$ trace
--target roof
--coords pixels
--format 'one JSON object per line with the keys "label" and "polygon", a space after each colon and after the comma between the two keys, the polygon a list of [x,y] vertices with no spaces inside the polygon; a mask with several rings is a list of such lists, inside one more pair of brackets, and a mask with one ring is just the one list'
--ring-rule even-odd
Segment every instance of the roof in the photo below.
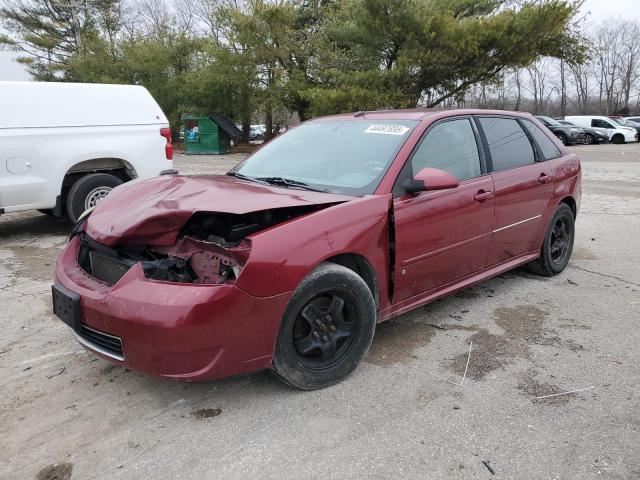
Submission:
{"label": "roof", "polygon": [[143,86],[111,84],[85,84],[61,82],[0,82],[0,103],[2,110],[0,117],[0,129],[9,128],[24,128],[106,126],[137,125],[151,125],[168,126],[168,121],[161,109],[149,92]]}
{"label": "roof", "polygon": [[242,136],[242,131],[235,126],[227,117],[221,115],[215,114],[211,114],[210,117],[218,126],[220,128],[227,133],[230,137],[235,138]]}
{"label": "roof", "polygon": [[417,108],[413,109],[398,109],[370,111],[347,113],[313,119],[313,121],[334,120],[356,120],[360,119],[369,120],[415,120],[419,121],[427,117],[437,115],[440,117],[444,116],[465,115],[508,115],[524,117],[531,117],[530,113],[498,110],[468,109],[425,108]]}

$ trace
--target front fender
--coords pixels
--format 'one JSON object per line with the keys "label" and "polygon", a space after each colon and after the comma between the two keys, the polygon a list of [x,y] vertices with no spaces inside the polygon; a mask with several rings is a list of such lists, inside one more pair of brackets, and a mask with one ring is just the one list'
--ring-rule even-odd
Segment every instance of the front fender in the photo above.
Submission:
{"label": "front fender", "polygon": [[274,296],[295,290],[304,277],[319,264],[330,257],[344,253],[356,253],[366,258],[374,270],[379,286],[381,307],[388,303],[389,267],[389,229],[388,214],[392,200],[391,195],[377,195],[360,198],[324,209],[251,236],[252,249],[249,259],[237,281],[236,286],[253,296],[260,297]]}

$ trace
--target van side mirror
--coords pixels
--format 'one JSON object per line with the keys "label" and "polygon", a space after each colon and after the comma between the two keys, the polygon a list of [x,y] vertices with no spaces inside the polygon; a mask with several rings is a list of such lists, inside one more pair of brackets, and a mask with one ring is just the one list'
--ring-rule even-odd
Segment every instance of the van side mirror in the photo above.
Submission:
{"label": "van side mirror", "polygon": [[455,176],[443,170],[432,168],[424,168],[417,173],[413,179],[406,180],[403,185],[403,187],[406,193],[413,195],[423,191],[429,191],[450,189],[458,187],[459,181]]}

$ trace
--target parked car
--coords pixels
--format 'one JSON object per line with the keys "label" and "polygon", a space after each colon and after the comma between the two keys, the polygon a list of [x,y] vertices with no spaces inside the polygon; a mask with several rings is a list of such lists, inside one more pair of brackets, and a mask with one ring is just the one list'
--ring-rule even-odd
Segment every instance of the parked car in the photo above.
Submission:
{"label": "parked car", "polygon": [[356,368],[368,350],[378,323],[526,263],[537,274],[549,276],[561,273],[571,257],[581,193],[581,163],[536,118],[524,113],[477,110],[400,110],[339,115],[309,121],[280,135],[223,176],[165,176],[117,188],[75,226],[69,242],[58,257],[53,288],[54,310],[86,348],[117,364],[162,377],[187,380],[210,379],[271,368],[279,378],[299,389],[322,388],[340,381]]}
{"label": "parked car", "polygon": [[546,126],[560,141],[563,145],[570,145],[584,142],[584,131],[582,128],[563,125],[553,118],[546,116],[536,116],[536,118]]}
{"label": "parked car", "polygon": [[607,134],[611,142],[619,144],[629,142],[637,141],[638,137],[638,134],[634,128],[627,127],[619,125],[607,117],[603,116],[566,116],[564,119],[582,127],[586,127],[593,128]]}
{"label": "parked car", "polygon": [[0,213],[35,209],[59,217],[65,214],[74,221],[87,209],[95,206],[115,187],[134,178],[149,178],[172,168],[172,153],[171,134],[167,118],[147,90],[139,86],[34,82],[0,82],[0,103],[2,110],[0,117]]}
{"label": "parked car", "polygon": [[640,124],[640,117],[636,116],[632,117],[625,117],[625,120],[631,121],[637,124]]}
{"label": "parked car", "polygon": [[635,129],[638,136],[636,137],[636,141],[640,141],[640,124],[637,123],[629,119],[628,119],[621,117],[610,117],[612,121],[619,125]]}
{"label": "parked car", "polygon": [[249,140],[252,141],[257,141],[264,140],[265,138],[266,127],[263,125],[251,125],[250,127]]}
{"label": "parked car", "polygon": [[584,133],[582,137],[582,143],[586,145],[597,143],[597,144],[602,143],[608,142],[609,138],[608,134],[592,128],[585,128],[579,127],[573,123],[565,120],[557,120],[560,124],[572,127],[582,128]]}

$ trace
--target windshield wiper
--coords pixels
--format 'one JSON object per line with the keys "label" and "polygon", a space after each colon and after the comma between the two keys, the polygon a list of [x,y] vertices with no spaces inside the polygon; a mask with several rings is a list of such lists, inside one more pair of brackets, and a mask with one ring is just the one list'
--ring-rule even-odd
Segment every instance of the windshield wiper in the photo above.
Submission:
{"label": "windshield wiper", "polygon": [[321,192],[327,192],[327,189],[322,189],[313,187],[303,182],[291,179],[280,177],[274,176],[272,177],[257,177],[254,179],[261,181],[274,185],[284,186],[289,187],[297,187],[312,191]]}
{"label": "windshield wiper", "polygon": [[229,176],[242,179],[251,181],[255,181],[255,179],[234,171],[230,171],[225,175]]}

